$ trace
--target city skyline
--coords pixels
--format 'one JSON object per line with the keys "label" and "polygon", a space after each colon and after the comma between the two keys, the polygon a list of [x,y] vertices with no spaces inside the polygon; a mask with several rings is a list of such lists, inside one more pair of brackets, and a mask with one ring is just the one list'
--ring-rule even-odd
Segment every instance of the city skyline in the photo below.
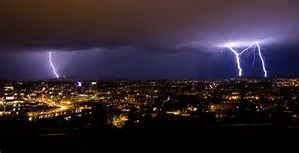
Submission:
{"label": "city skyline", "polygon": [[105,150],[109,152],[144,151],[158,152],[177,150],[188,152],[218,149],[225,153],[224,148],[242,150],[259,146],[278,146],[289,145],[285,149],[296,145],[299,134],[299,95],[299,0],[0,0],[0,153],[13,152],[100,152]]}

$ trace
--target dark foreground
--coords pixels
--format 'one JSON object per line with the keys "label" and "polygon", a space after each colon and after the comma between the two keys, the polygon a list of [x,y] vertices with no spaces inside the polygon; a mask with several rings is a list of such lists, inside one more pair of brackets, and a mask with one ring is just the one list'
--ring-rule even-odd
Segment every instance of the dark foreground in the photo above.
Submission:
{"label": "dark foreground", "polygon": [[246,147],[246,150],[255,148],[256,147],[275,147],[296,146],[299,134],[299,128],[277,128],[262,126],[264,127],[239,126],[237,127],[209,128],[189,129],[178,129],[174,128],[168,129],[113,129],[97,129],[79,130],[71,132],[56,132],[26,131],[1,131],[0,143],[1,153],[10,152],[77,152],[128,151],[136,151],[136,152],[164,150],[170,151],[174,150],[181,149],[185,152],[190,152],[194,149],[199,150],[205,149],[212,150],[232,149],[236,147]]}

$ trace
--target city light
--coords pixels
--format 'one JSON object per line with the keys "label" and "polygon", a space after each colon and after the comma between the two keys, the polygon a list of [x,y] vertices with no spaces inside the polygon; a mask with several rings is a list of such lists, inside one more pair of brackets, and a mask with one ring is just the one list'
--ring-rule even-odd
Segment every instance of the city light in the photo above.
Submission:
{"label": "city light", "polygon": [[[202,113],[212,117],[208,119],[219,121],[238,116],[241,120],[243,116],[239,116],[241,111],[258,114],[262,112],[265,118],[271,118],[271,110],[279,106],[281,110],[287,112],[290,118],[296,116],[296,110],[292,110],[299,97],[296,90],[292,89],[299,87],[299,79],[248,79],[243,78],[239,79],[212,81],[201,81],[197,80],[191,81],[181,80],[173,81],[163,80],[147,82],[137,81],[121,81],[97,83],[95,87],[92,81],[84,81],[86,87],[82,88],[78,88],[78,82],[74,83],[73,81],[58,82],[47,81],[43,82],[34,82],[30,88],[20,88],[19,83],[15,82],[3,87],[3,91],[0,104],[0,117],[18,117],[25,113],[28,121],[32,124],[41,120],[50,120],[63,119],[67,122],[81,118],[95,117],[93,111],[99,108],[93,106],[100,106],[102,113],[110,113],[103,124],[108,124],[120,128],[133,127],[138,125],[144,123],[144,119],[153,118],[170,118],[174,120],[194,119],[199,121],[204,120]],[[293,94],[278,94],[281,89],[286,90]],[[272,88],[268,90],[269,83]],[[246,91],[243,87],[246,86]]]}

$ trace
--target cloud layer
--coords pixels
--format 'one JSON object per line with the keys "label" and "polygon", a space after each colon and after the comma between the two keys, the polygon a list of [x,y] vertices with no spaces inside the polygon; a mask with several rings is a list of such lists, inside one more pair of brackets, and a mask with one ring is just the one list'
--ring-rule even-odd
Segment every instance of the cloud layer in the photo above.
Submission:
{"label": "cloud layer", "polygon": [[299,1],[293,0],[202,0],[120,0],[30,0],[23,1],[10,0],[1,0],[0,5],[0,48],[3,50],[25,50],[37,48],[71,50],[81,50],[93,48],[110,48],[126,46],[133,46],[147,50],[158,52],[167,51],[178,51],[182,48],[211,48],[228,41],[268,39],[273,43],[285,44],[288,43],[297,44],[299,41],[298,35]]}

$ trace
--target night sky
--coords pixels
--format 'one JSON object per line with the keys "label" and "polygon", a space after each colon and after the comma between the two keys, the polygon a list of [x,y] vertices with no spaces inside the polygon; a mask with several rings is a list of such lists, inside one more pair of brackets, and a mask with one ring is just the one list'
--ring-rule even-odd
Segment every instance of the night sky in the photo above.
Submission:
{"label": "night sky", "polygon": [[[299,76],[299,1],[295,0],[28,0],[24,1],[14,0],[0,0],[0,79],[19,79],[30,80],[54,78],[48,62],[48,52],[53,51],[53,60],[59,74],[74,78],[85,79],[216,79],[236,77],[237,71],[234,56],[229,50],[221,47],[224,43],[243,41],[247,42],[262,41],[261,45],[266,62],[266,66],[269,72],[269,76]],[[241,60],[245,76],[262,76],[263,74],[258,59],[253,63],[254,55],[245,53]]]}

